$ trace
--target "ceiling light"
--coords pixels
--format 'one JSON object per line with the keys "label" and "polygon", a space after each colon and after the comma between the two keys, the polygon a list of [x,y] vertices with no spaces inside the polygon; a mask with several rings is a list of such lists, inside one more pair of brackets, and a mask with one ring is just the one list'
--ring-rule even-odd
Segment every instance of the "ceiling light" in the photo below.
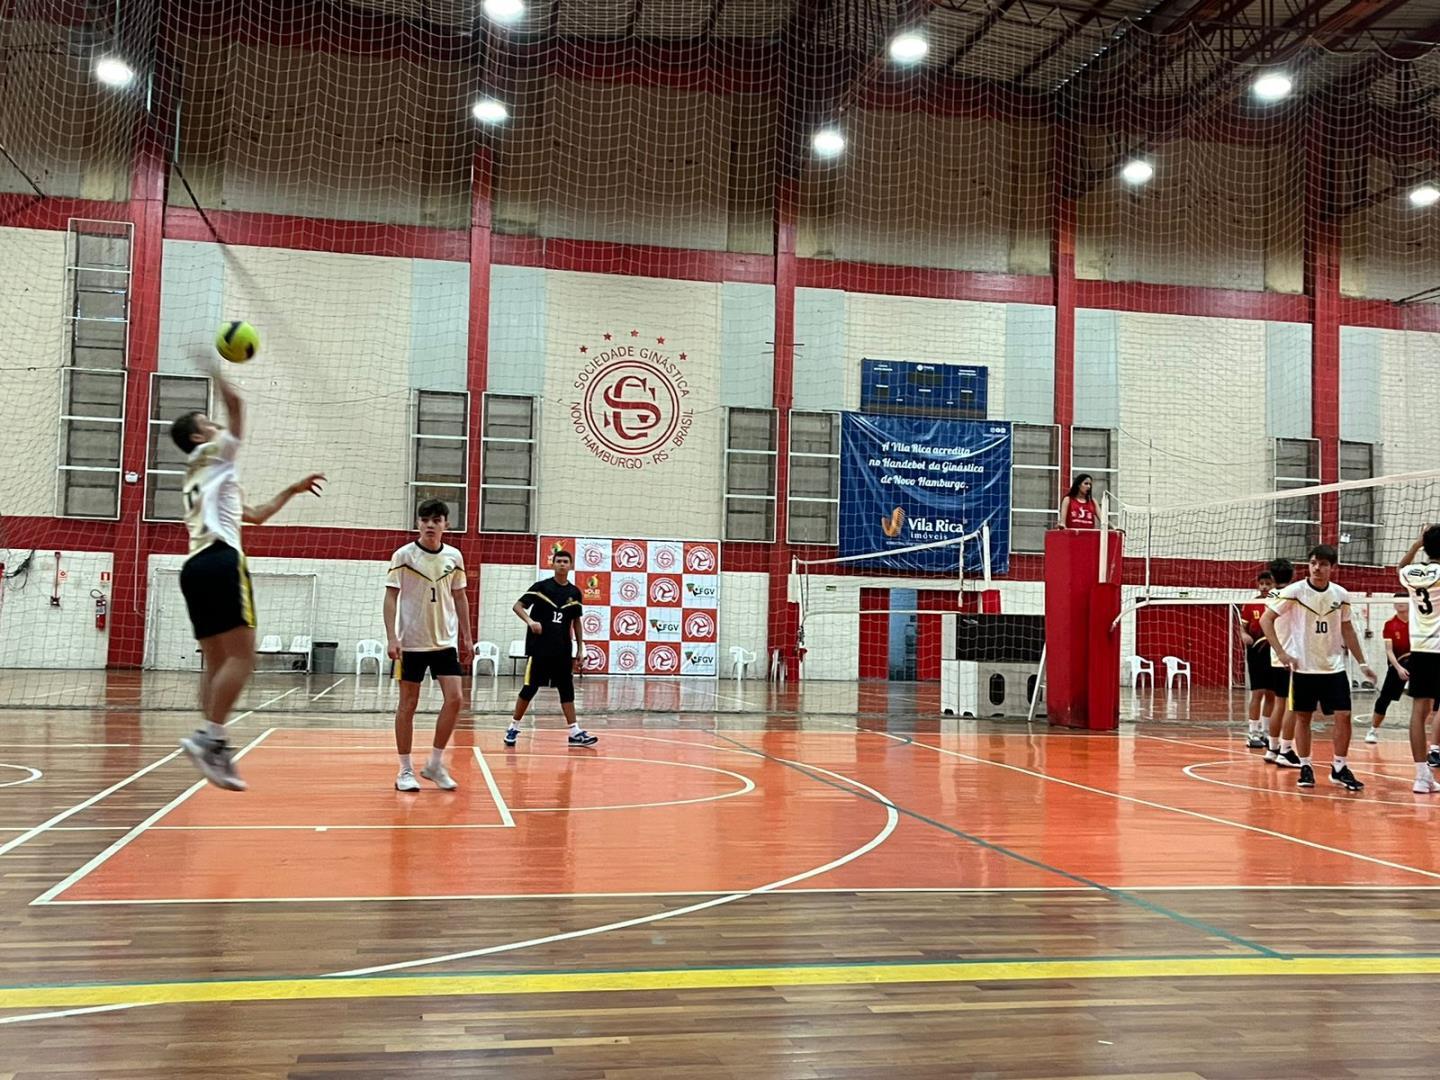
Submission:
{"label": "ceiling light", "polygon": [[832,128],[825,128],[816,132],[812,138],[812,147],[815,153],[819,157],[828,159],[837,157],[844,151],[846,144],[844,137],[838,129]]}
{"label": "ceiling light", "polygon": [[106,85],[119,88],[127,86],[135,79],[135,71],[124,61],[114,57],[101,57],[94,63],[93,72],[98,80]]}
{"label": "ceiling light", "polygon": [[1153,176],[1154,170],[1151,164],[1141,159],[1132,159],[1125,164],[1121,171],[1122,178],[1127,182],[1133,185],[1139,185],[1148,182]]}
{"label": "ceiling light", "polygon": [[509,110],[504,103],[496,99],[487,97],[480,100],[473,106],[472,113],[477,120],[487,124],[501,124],[509,118]]}
{"label": "ceiling light", "polygon": [[1411,204],[1417,207],[1427,207],[1433,205],[1440,200],[1440,190],[1432,184],[1425,184],[1411,190],[1408,197]]}
{"label": "ceiling light", "polygon": [[500,23],[508,24],[516,22],[524,16],[526,8],[522,0],[484,0],[482,8],[486,15],[493,20]]}
{"label": "ceiling light", "polygon": [[917,63],[927,55],[929,47],[926,37],[918,31],[904,31],[892,38],[888,47],[888,53],[892,60],[904,64]]}
{"label": "ceiling light", "polygon": [[1283,73],[1277,72],[1270,72],[1257,77],[1252,85],[1252,91],[1257,99],[1266,102],[1277,102],[1289,96],[1293,89],[1293,82],[1290,77]]}

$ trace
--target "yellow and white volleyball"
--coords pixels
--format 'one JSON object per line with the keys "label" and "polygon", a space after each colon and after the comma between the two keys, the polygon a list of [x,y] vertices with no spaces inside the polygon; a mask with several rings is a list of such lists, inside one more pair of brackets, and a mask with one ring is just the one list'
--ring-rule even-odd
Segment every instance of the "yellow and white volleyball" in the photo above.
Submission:
{"label": "yellow and white volleyball", "polygon": [[232,363],[243,363],[253,358],[260,350],[260,338],[256,329],[249,323],[242,321],[227,321],[220,326],[215,339],[215,346],[221,357]]}

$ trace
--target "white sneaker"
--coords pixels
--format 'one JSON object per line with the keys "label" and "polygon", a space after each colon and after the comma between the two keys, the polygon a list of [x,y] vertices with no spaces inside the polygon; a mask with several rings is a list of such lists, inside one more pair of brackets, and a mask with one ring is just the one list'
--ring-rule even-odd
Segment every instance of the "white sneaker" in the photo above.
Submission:
{"label": "white sneaker", "polygon": [[420,785],[411,768],[407,767],[400,770],[397,775],[394,786],[397,791],[411,793],[420,791]]}
{"label": "white sneaker", "polygon": [[1367,731],[1364,741],[1369,744],[1375,744],[1379,742],[1378,731],[1372,727]]}
{"label": "white sneaker", "polygon": [[1432,778],[1427,779],[1416,779],[1412,787],[1412,791],[1417,794],[1427,794],[1440,793],[1440,783],[1438,783]]}
{"label": "white sneaker", "polygon": [[[432,767],[428,764],[421,769],[421,776],[437,785],[441,790],[454,791],[459,787],[442,764]],[[415,784],[418,791],[419,785]]]}
{"label": "white sneaker", "polygon": [[1277,756],[1277,751],[1268,747],[1263,757],[1264,762],[1275,763]]}

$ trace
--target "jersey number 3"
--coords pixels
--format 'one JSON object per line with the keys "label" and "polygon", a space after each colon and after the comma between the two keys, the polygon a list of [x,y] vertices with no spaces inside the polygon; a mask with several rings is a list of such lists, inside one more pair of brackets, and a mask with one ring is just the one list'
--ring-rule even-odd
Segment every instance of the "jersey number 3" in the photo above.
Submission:
{"label": "jersey number 3", "polygon": [[1419,602],[1418,607],[1419,614],[1428,616],[1434,612],[1434,606],[1428,589],[1423,588],[1414,590]]}

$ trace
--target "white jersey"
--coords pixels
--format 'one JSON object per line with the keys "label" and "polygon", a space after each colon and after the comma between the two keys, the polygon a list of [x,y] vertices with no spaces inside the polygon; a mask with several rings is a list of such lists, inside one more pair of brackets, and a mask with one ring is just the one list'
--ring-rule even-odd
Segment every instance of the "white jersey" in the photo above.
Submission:
{"label": "white jersey", "polygon": [[244,505],[235,461],[241,442],[228,431],[221,431],[217,439],[197,447],[189,454],[182,490],[185,521],[189,532],[189,554],[193,555],[217,542],[222,542],[240,552]]}
{"label": "white jersey", "polygon": [[[1269,609],[1277,613],[1277,624],[1276,633],[1281,639],[1281,644],[1285,643],[1279,627],[1278,616],[1284,606],[1278,602],[1282,591],[1277,588],[1273,588],[1268,591],[1267,596],[1268,601],[1267,605]],[[1277,657],[1276,651],[1272,648],[1269,652],[1269,663],[1272,668],[1283,668],[1284,666]]]}
{"label": "white jersey", "polygon": [[387,579],[387,587],[398,590],[397,620],[398,638],[404,651],[432,651],[457,647],[459,625],[453,593],[466,588],[467,582],[461,554],[456,548],[444,544],[438,552],[424,548],[417,541],[408,544],[393,553]]}
{"label": "white jersey", "polygon": [[1333,582],[1324,590],[1314,589],[1306,578],[1283,588],[1275,602],[1277,611],[1276,632],[1286,652],[1298,661],[1297,672],[1304,674],[1328,674],[1345,671],[1345,646],[1341,626],[1351,620],[1349,593]]}
{"label": "white jersey", "polygon": [[1440,563],[1412,564],[1399,569],[1399,579],[1410,593],[1409,626],[1412,652],[1440,653]]}

